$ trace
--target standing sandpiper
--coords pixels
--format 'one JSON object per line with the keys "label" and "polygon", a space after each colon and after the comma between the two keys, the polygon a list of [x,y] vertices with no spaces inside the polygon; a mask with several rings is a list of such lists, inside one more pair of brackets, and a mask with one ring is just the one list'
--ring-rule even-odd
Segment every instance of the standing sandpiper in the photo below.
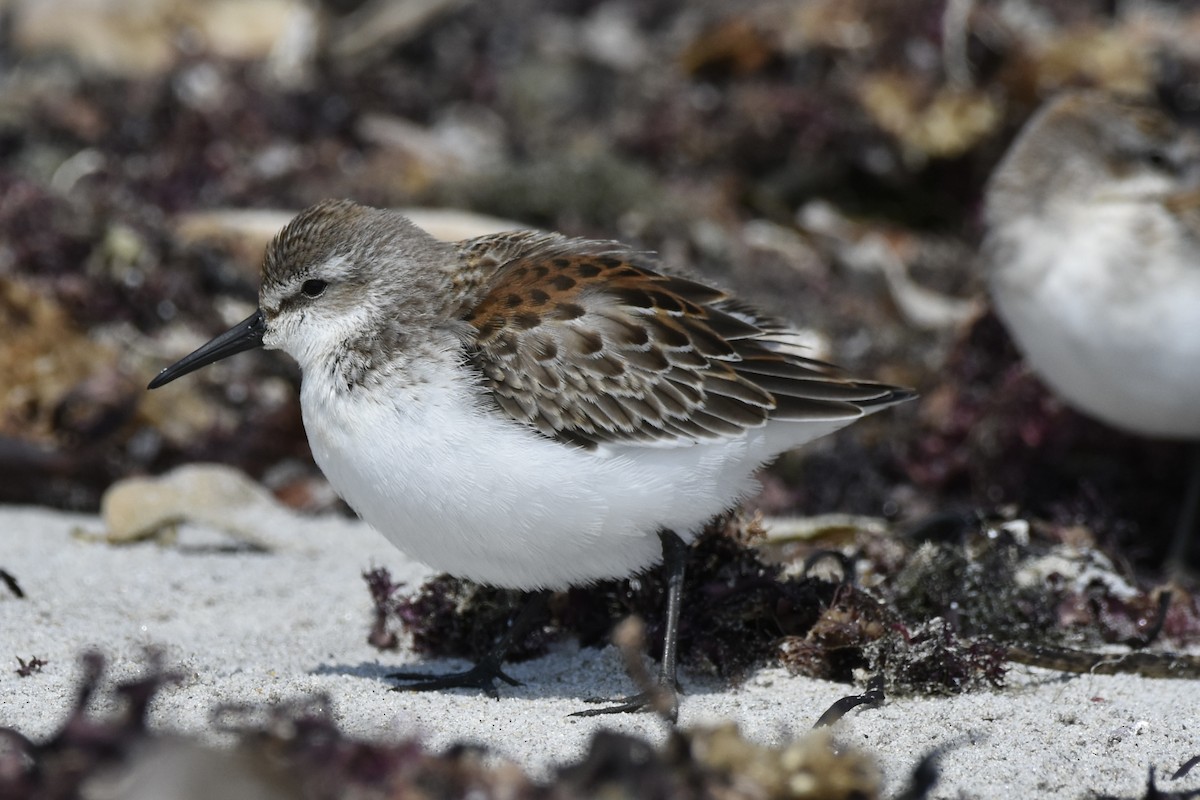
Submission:
{"label": "standing sandpiper", "polygon": [[[779,454],[913,396],[910,390],[848,378],[834,367],[805,357],[790,326],[758,313],[718,289],[661,271],[653,256],[611,242],[576,239],[540,232],[503,233],[456,243],[439,242],[395,212],[331,200],[305,210],[286,226],[267,249],[257,312],[155,377],[150,389],[240,351],[260,346],[288,351],[301,365],[303,419],[315,460],[336,490],[358,514],[411,557],[453,575],[490,585],[527,590],[556,589],[635,574],[663,561],[668,574],[668,624],[659,680],[672,718],[676,715],[675,642],[687,545],[707,521],[753,490],[753,471]],[[418,690],[472,685],[493,692],[496,679],[512,681],[500,669],[513,630],[499,648],[468,672],[443,676],[399,674]],[[640,696],[597,712],[639,710],[647,701]]]}
{"label": "standing sandpiper", "polygon": [[[996,309],[1031,368],[1068,404],[1114,427],[1148,437],[1200,441],[1200,138],[1148,103],[1089,91],[1067,93],[1049,102],[1025,127],[990,179],[986,200],[987,235],[984,245],[989,287]],[[1200,447],[1168,562],[1181,563],[1193,534],[1200,497]]]}

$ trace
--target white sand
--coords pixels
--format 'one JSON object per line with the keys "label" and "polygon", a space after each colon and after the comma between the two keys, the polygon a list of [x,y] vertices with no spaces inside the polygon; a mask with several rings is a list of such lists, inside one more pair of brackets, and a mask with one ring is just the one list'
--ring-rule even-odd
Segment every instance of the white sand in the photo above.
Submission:
{"label": "white sand", "polygon": [[[372,566],[388,566],[394,577],[415,586],[426,573],[363,524],[334,518],[306,519],[275,511],[262,516],[263,533],[281,546],[267,554],[221,552],[205,546],[230,542],[221,534],[185,527],[177,544],[140,543],[120,546],[81,540],[72,530],[101,531],[99,519],[38,509],[0,508],[0,566],[16,576],[28,598],[19,601],[0,585],[0,725],[14,727],[36,740],[55,730],[72,700],[81,650],[95,647],[109,657],[114,680],[142,674],[145,646],[165,647],[168,665],[184,673],[184,683],[164,691],[153,707],[154,723],[164,729],[208,734],[211,708],[223,702],[273,703],[318,692],[329,694],[341,729],[355,735],[393,738],[416,733],[435,748],[463,740],[479,742],[527,766],[537,776],[580,755],[594,730],[604,725],[661,738],[662,723],[643,715],[581,720],[567,717],[587,694],[619,695],[630,689],[614,650],[562,648],[548,657],[512,666],[510,672],[527,685],[504,691],[499,701],[465,691],[418,695],[388,691],[382,675],[414,657],[379,653],[365,642],[371,606],[360,572]],[[1200,682],[1093,676],[1062,676],[1013,666],[1007,690],[948,698],[889,700],[882,708],[853,710],[835,729],[838,741],[873,752],[882,766],[889,793],[902,788],[913,765],[934,746],[958,742],[942,759],[942,776],[933,797],[1086,797],[1095,792],[1140,798],[1149,766],[1157,767],[1160,788],[1200,789],[1200,769],[1177,783],[1167,778],[1181,763],[1200,752]],[[776,744],[805,731],[832,702],[856,688],[789,676],[781,669],[766,669],[738,689],[683,674],[682,726],[732,718],[755,740]],[[15,674],[16,657],[37,656],[50,662],[41,673],[23,679]],[[460,666],[437,661],[432,669]]]}

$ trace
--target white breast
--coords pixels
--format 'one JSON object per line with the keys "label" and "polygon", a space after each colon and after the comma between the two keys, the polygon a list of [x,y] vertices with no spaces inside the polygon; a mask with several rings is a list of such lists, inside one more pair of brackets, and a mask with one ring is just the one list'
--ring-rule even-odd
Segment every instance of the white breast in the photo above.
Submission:
{"label": "white breast", "polygon": [[687,539],[711,517],[729,507],[754,486],[752,473],[762,462],[787,449],[846,425],[852,420],[824,423],[774,423],[733,441],[672,449],[617,447],[596,453],[551,441],[514,422],[478,399],[479,390],[449,367],[436,379],[374,393],[360,388],[338,394],[327,380],[303,380],[302,403],[305,425],[316,461],[339,494],[365,519],[404,552],[434,568],[483,583],[514,588],[555,588],[633,574],[660,561],[659,529],[669,528]]}
{"label": "white breast", "polygon": [[[1063,398],[1077,408],[1112,425],[1144,435],[1183,438],[1200,438],[1200,256],[1157,203],[1109,202],[1078,208],[1079,216],[1054,227],[1036,219],[1013,224],[1003,235],[1011,246],[1009,262],[993,266],[990,288],[998,311],[1032,368]],[[1158,242],[1153,258],[1146,249],[1148,239]]]}

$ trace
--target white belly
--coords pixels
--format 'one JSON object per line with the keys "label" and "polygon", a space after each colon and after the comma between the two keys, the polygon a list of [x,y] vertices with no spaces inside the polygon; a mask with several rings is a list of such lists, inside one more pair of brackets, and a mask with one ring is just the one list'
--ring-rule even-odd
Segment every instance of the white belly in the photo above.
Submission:
{"label": "white belly", "polygon": [[[998,265],[992,274],[991,287],[997,310],[1031,366],[1052,389],[1075,407],[1111,425],[1143,435],[1176,438],[1200,438],[1200,255],[1181,237],[1154,263],[1148,263],[1143,246],[1129,233],[1130,225],[1109,224],[1097,213],[1089,226],[1064,225],[1060,236],[1038,242],[1034,225],[1012,249],[1014,263]],[[1147,228],[1157,221],[1147,218]]]}
{"label": "white belly", "polygon": [[633,574],[660,561],[659,529],[668,528],[689,539],[709,518],[724,510],[753,488],[753,470],[777,453],[848,424],[851,420],[817,424],[776,423],[730,442],[671,449],[615,448],[602,454],[573,448],[548,440],[474,401],[467,385],[431,384],[374,395],[361,390],[338,394],[306,377],[302,391],[304,422],[316,462],[339,494],[366,520],[405,553],[434,568],[483,583],[514,588],[556,588]]}

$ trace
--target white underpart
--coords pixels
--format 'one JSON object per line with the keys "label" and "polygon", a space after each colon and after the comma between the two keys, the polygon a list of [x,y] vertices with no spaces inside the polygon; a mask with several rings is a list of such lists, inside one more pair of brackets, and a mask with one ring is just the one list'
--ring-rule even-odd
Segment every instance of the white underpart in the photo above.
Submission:
{"label": "white underpart", "polygon": [[[1123,199],[1111,196],[1063,209],[1045,219],[1026,218],[1009,223],[1003,233],[1009,256],[1005,263],[994,264],[989,278],[996,307],[1032,368],[1070,404],[1110,425],[1144,435],[1178,438],[1200,438],[1200,252],[1159,203],[1128,195]],[[1147,258],[1147,241],[1165,247],[1153,260]]]}
{"label": "white underpart", "polygon": [[556,588],[633,574],[660,561],[659,529],[667,528],[689,540],[711,518],[754,489],[754,469],[778,454],[851,423],[853,418],[831,422],[775,422],[728,441],[668,449],[615,446],[592,452],[554,442],[513,421],[482,401],[479,388],[449,362],[431,365],[419,382],[397,378],[387,387],[338,392],[324,370],[306,370],[301,396],[304,420],[315,460],[340,495],[366,520],[405,553],[435,569],[483,583],[512,588]]}

